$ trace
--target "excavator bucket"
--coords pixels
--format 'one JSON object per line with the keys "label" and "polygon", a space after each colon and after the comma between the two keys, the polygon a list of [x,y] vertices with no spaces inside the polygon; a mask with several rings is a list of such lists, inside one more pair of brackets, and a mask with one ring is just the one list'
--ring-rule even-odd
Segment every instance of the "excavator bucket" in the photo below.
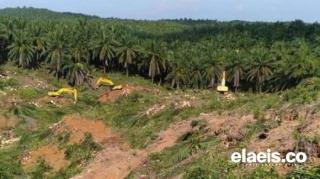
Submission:
{"label": "excavator bucket", "polygon": [[123,86],[122,85],[119,85],[115,86],[111,89],[114,90],[122,90],[123,88]]}
{"label": "excavator bucket", "polygon": [[228,92],[228,87],[224,86],[218,86],[217,89],[217,91],[222,92]]}
{"label": "excavator bucket", "polygon": [[121,85],[116,85],[115,87],[115,84],[110,79],[101,77],[97,80],[96,85],[98,88],[100,85],[104,85],[112,87],[112,90],[122,90],[123,88],[123,86]]}

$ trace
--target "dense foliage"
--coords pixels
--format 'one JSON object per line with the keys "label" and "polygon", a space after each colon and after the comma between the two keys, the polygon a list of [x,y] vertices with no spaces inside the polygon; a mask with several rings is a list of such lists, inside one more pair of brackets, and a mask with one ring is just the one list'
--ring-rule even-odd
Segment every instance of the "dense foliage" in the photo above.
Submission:
{"label": "dense foliage", "polygon": [[[50,18],[30,18],[14,17],[6,11],[11,16],[0,16],[0,38],[1,62],[8,60],[13,62],[22,68],[37,68],[44,65],[58,78],[67,78],[71,85],[80,85],[87,81],[93,68],[104,69],[105,72],[116,71],[124,72],[128,75],[137,74],[150,79],[154,82],[168,84],[175,88],[207,88],[214,87],[218,84],[222,71],[227,71],[228,85],[235,90],[247,90],[260,92],[281,90],[296,86],[304,79],[319,76],[319,67],[320,49],[318,45],[319,41],[320,25],[316,23],[312,24],[306,24],[301,21],[268,23],[257,22],[253,23],[239,21],[223,22],[199,20],[197,21],[185,19],[177,20],[145,21],[123,20],[112,19],[86,18],[64,14],[65,20]],[[29,14],[33,11],[27,8]]]}

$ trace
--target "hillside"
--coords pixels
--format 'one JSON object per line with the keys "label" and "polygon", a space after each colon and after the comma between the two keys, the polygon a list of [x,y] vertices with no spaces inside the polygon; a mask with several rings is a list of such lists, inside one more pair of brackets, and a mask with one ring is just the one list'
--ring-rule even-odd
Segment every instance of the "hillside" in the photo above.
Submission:
{"label": "hillside", "polygon": [[[119,84],[124,84],[126,93],[118,92],[111,92],[105,87],[95,90],[87,87],[81,88],[79,95],[79,102],[75,105],[71,96],[51,98],[46,95],[47,91],[54,90],[66,85],[65,81],[57,81],[45,75],[43,70],[30,71],[18,69],[10,66],[5,66],[5,70],[1,77],[1,136],[3,145],[0,150],[1,163],[0,168],[1,177],[28,176],[34,177],[45,176],[53,178],[59,177],[68,178],[81,172],[76,178],[84,178],[102,176],[108,177],[113,176],[124,177],[130,173],[130,178],[136,178],[141,176],[154,177],[165,177],[182,176],[190,179],[193,175],[214,176],[218,173],[226,177],[238,176],[247,177],[269,176],[271,171],[273,177],[281,176],[293,170],[295,167],[270,166],[252,167],[239,171],[239,166],[232,164],[228,162],[229,152],[245,147],[249,149],[263,150],[267,148],[280,150],[280,152],[291,151],[297,147],[305,149],[312,158],[317,159],[318,153],[318,148],[316,144],[317,129],[319,124],[315,119],[319,115],[316,111],[318,104],[310,105],[299,105],[294,101],[284,99],[293,92],[279,96],[267,94],[256,95],[239,93],[231,94],[227,97],[210,90],[169,91],[139,78],[132,77],[128,78],[120,74],[106,74]],[[316,160],[310,160],[309,167],[317,164]],[[17,138],[21,140],[12,143],[4,142]],[[103,75],[97,72],[95,76]]]}
{"label": "hillside", "polygon": [[[301,21],[268,23],[260,22],[249,23],[240,21],[224,22],[205,20],[178,20],[144,21],[92,18],[83,15],[53,12],[43,9],[23,8],[19,9],[7,9],[0,11],[0,178],[187,178],[319,178],[320,135],[319,130],[320,66],[319,40],[320,24],[305,24]],[[231,154],[244,148],[249,151],[264,152],[270,149],[283,155],[289,152],[305,152],[308,156],[307,163],[258,165],[242,163],[237,164],[230,162]],[[229,88],[227,93],[217,92],[217,86],[222,86],[224,79]]]}
{"label": "hillside", "polygon": [[0,16],[6,16],[13,17],[26,18],[33,19],[37,18],[42,19],[61,20],[64,19],[83,18],[93,19],[97,19],[100,17],[94,16],[86,15],[78,13],[61,12],[57,12],[46,9],[42,9],[29,7],[24,7],[20,8],[10,8],[0,9]]}

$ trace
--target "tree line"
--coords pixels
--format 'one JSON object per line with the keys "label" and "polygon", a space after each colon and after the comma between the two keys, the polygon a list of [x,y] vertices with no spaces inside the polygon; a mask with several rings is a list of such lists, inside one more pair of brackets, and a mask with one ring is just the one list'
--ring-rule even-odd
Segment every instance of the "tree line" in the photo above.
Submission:
{"label": "tree line", "polygon": [[22,18],[0,17],[0,53],[1,62],[12,61],[19,67],[33,69],[44,66],[58,79],[63,78],[67,79],[71,85],[76,86],[81,85],[89,80],[90,72],[93,68],[101,69],[105,72],[116,71],[122,72],[129,76],[137,74],[149,79],[153,82],[170,86],[174,88],[212,88],[218,85],[222,72],[227,71],[228,84],[233,90],[252,91],[260,92],[267,91],[278,91],[293,87],[305,79],[319,75],[320,40],[319,36],[320,28],[318,24],[306,24],[301,21],[269,23],[227,22],[182,20],[150,22],[146,21],[114,20],[87,20],[83,18],[66,21],[59,21],[39,19],[27,20]]}

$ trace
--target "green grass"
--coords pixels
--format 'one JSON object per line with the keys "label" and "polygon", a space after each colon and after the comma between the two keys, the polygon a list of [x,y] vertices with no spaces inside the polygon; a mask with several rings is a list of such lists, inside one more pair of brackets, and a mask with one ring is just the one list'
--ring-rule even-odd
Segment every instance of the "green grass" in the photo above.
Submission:
{"label": "green grass", "polygon": [[27,88],[21,88],[16,91],[16,94],[24,100],[29,100],[36,99],[47,94],[46,93],[44,90],[35,89],[30,87]]}
{"label": "green grass", "polygon": [[[75,104],[70,104],[60,107],[49,103],[38,106],[31,103],[46,95],[47,90],[36,89],[32,87],[24,88],[19,88],[15,91],[9,92],[8,95],[16,96],[22,99],[21,102],[1,110],[1,114],[13,115],[19,119],[17,125],[13,130],[16,135],[21,137],[20,143],[5,149],[0,149],[0,178],[30,177],[35,178],[49,172],[48,178],[69,178],[81,171],[80,164],[88,162],[98,148],[88,136],[82,143],[71,145],[67,143],[69,134],[65,133],[55,136],[47,128],[53,124],[59,121],[66,115],[77,114],[94,119],[101,119],[108,125],[118,130],[133,148],[144,148],[155,139],[160,131],[165,129],[172,123],[183,120],[190,120],[194,126],[207,125],[197,117],[202,113],[208,113],[215,112],[222,113],[227,111],[239,114],[253,114],[257,121],[247,126],[244,139],[233,149],[245,147],[253,136],[258,133],[279,126],[277,122],[264,119],[265,112],[270,109],[281,113],[280,108],[286,104],[301,105],[317,101],[319,91],[317,79],[307,81],[296,88],[279,94],[269,94],[239,93],[233,94],[236,100],[226,100],[223,95],[216,92],[207,90],[197,90],[171,91],[150,82],[140,77],[133,76],[128,78],[124,75],[119,73],[102,74],[101,72],[94,72],[95,77],[106,76],[113,80],[115,84],[127,84],[140,85],[150,88],[156,88],[160,90],[160,94],[141,92],[133,92],[127,97],[120,97],[115,103],[101,103],[96,99],[108,89],[104,86],[96,91],[86,86],[79,87],[79,102]],[[278,178],[273,168],[259,167],[253,170],[244,170],[228,161],[229,153],[218,146],[216,137],[209,136],[203,137],[202,131],[192,133],[187,133],[181,137],[176,145],[159,153],[150,154],[148,166],[140,168],[132,173],[129,178],[140,172],[152,174],[161,178],[166,178],[179,175],[185,178],[217,178],[217,176],[224,178]],[[18,159],[26,151],[49,143],[52,142],[58,144],[61,149],[66,149],[66,157],[73,163],[64,170],[54,173],[40,160],[32,172],[25,173],[22,169]],[[16,76],[6,81],[0,81],[0,91],[9,87],[19,87],[17,78],[22,75],[28,75],[49,83],[51,87],[58,88],[67,86],[67,82],[63,80],[58,81],[54,77],[42,76],[46,72],[42,70],[32,70],[15,69]],[[195,100],[192,107],[180,109],[175,109],[174,105],[164,99],[170,93],[174,93],[169,97],[175,100],[185,100],[184,95],[192,96]],[[287,175],[303,178],[310,176],[318,176],[319,172],[318,168],[302,168]],[[165,108],[157,114],[149,116],[145,114],[147,110],[156,104],[166,104]],[[32,128],[33,123],[36,127]]]}
{"label": "green grass", "polygon": [[6,80],[2,79],[0,81],[0,90],[5,90],[5,88],[10,87],[15,87],[17,85],[17,81],[13,78],[11,78]]}
{"label": "green grass", "polygon": [[20,177],[24,178],[25,174],[21,167],[19,160],[20,151],[18,147],[16,146],[11,146],[13,147],[2,149],[0,151],[0,178],[3,179]]}
{"label": "green grass", "polygon": [[313,102],[317,100],[320,95],[320,78],[316,77],[312,78],[310,78],[303,81],[299,84],[296,88],[288,90],[284,95],[284,99],[288,102],[292,104],[297,104],[299,105],[304,104],[308,104]]}
{"label": "green grass", "polygon": [[43,158],[39,158],[36,164],[31,171],[30,174],[29,173],[30,178],[35,179],[46,178],[46,175],[49,171],[50,173],[51,168],[50,167]]}

